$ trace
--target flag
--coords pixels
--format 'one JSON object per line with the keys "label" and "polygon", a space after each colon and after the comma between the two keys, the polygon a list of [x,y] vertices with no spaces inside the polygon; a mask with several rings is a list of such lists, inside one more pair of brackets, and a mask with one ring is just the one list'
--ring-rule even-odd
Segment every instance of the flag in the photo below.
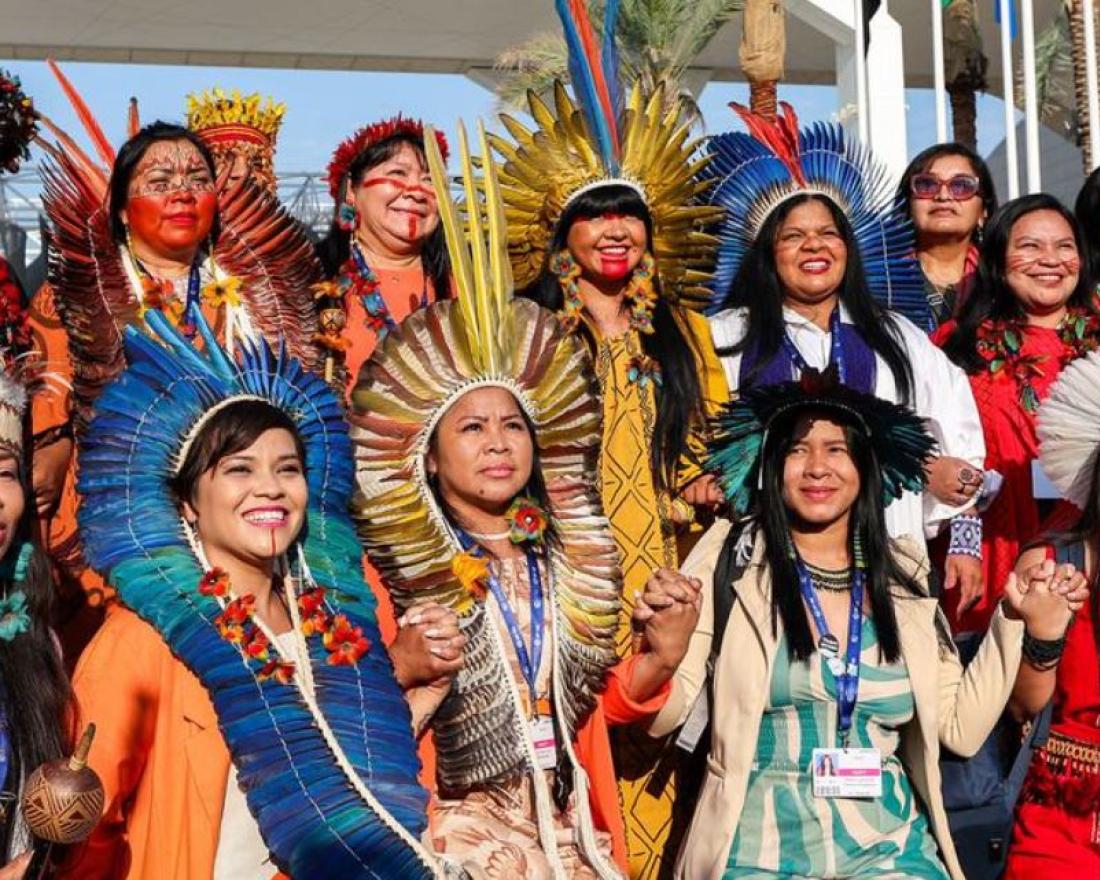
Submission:
{"label": "flag", "polygon": [[[1016,40],[1018,33],[1018,22],[1016,10],[1016,0],[1009,0],[1009,16],[1010,36],[1012,41]],[[998,26],[1001,22],[1001,4],[1000,0],[993,0],[994,4],[994,21]]]}

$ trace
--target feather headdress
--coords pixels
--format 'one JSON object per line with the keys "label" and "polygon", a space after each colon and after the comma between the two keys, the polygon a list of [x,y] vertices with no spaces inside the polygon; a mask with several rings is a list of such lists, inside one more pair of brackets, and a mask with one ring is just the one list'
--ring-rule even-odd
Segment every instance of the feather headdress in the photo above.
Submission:
{"label": "feather headdress", "polygon": [[921,491],[925,483],[924,463],[935,447],[935,441],[925,428],[921,419],[905,407],[852,389],[840,383],[834,367],[822,373],[812,369],[804,370],[800,381],[743,389],[737,399],[728,403],[718,419],[705,469],[716,473],[724,493],[736,513],[744,514],[751,511],[759,484],[761,462],[772,425],[782,415],[802,411],[838,412],[853,422],[870,440],[880,468],[885,503],[895,500],[906,491]]}
{"label": "feather headdress", "polygon": [[432,600],[456,610],[469,639],[466,667],[433,722],[439,754],[440,783],[462,785],[504,778],[526,769],[525,721],[517,721],[508,693],[509,674],[494,648],[483,601],[455,564],[464,550],[430,486],[425,461],[434,429],[445,412],[467,392],[484,386],[508,389],[532,423],[558,540],[549,550],[559,679],[554,688],[565,730],[572,732],[592,708],[607,668],[616,661],[614,638],[619,610],[618,556],[596,489],[595,467],[601,439],[600,408],[590,364],[583,346],[548,312],[527,299],[514,299],[506,245],[506,227],[496,166],[490,159],[482,165],[483,179],[478,181],[461,127],[459,133],[466,206],[464,219],[452,201],[440,152],[430,136],[425,141],[455,279],[455,298],[413,313],[377,349],[352,395],[352,418],[360,493],[354,506],[364,544],[401,610],[421,600]]}
{"label": "feather headdress", "polygon": [[31,99],[23,91],[19,78],[0,68],[0,171],[17,172],[22,161],[29,158],[29,144],[36,136],[38,129],[37,123],[38,117]]}
{"label": "feather headdress", "polygon": [[[155,309],[146,316],[154,337],[127,326],[123,331],[129,367],[103,392],[83,441],[80,457],[81,527],[86,555],[92,566],[109,576],[123,602],[151,625],[209,692],[251,811],[277,866],[295,878],[431,877],[435,865],[417,842],[426,827],[426,794],[416,781],[418,764],[409,711],[376,628],[372,595],[361,577],[361,551],[346,511],[353,480],[352,455],[340,402],[326,384],[281,350],[276,355],[263,340],[244,343],[237,362],[220,347],[197,309],[192,316],[205,346],[202,354]],[[292,417],[305,448],[309,499],[302,552],[315,583],[326,588],[326,613],[344,614],[372,644],[357,664],[330,665],[320,638],[307,641],[316,697],[308,701],[297,686],[257,674],[239,646],[222,638],[215,623],[223,606],[199,589],[204,570],[189,545],[170,484],[187,444],[210,413],[235,400],[262,400]]]}
{"label": "feather headdress", "polygon": [[1100,352],[1093,352],[1074,361],[1065,367],[1052,387],[1047,398],[1040,406],[1037,418],[1037,432],[1040,443],[1039,460],[1045,474],[1071,503],[1083,510],[1089,503],[1100,453]]}
{"label": "feather headdress", "polygon": [[[420,140],[424,140],[424,124],[419,120],[398,115],[394,117],[378,121],[361,128],[341,143],[335,151],[327,169],[327,177],[330,193],[334,199],[341,199],[351,166],[359,156],[376,144],[395,136],[405,136]],[[444,133],[436,131],[434,136],[445,161],[448,154],[448,147]]]}
{"label": "feather headdress", "polygon": [[602,43],[597,43],[584,0],[557,0],[556,7],[565,32],[574,98],[559,81],[554,85],[553,110],[532,91],[527,98],[535,127],[533,131],[509,115],[499,117],[511,138],[491,134],[489,143],[504,161],[499,174],[508,225],[508,244],[516,285],[523,288],[538,278],[545,267],[551,240],[565,208],[580,195],[598,187],[617,185],[632,188],[646,204],[653,218],[653,248],[664,294],[692,306],[702,306],[710,296],[705,285],[716,242],[701,229],[718,218],[720,212],[696,201],[709,184],[698,176],[709,159],[694,158],[697,144],[690,137],[690,124],[680,122],[678,109],[666,109],[663,85],[646,95],[637,83],[624,100],[614,35],[619,3],[613,0],[605,5]]}
{"label": "feather headdress", "polygon": [[[51,225],[52,237],[47,278],[55,294],[57,310],[68,332],[78,424],[83,425],[103,387],[124,368],[123,328],[138,321],[142,303],[130,280],[122,248],[113,240],[108,213],[108,185],[116,153],[77,90],[51,61],[52,68],[83,123],[98,159],[94,161],[73,139],[44,118],[42,123],[52,132],[58,143],[45,145],[50,157],[43,164],[44,192],[43,203]],[[240,281],[241,306],[251,326],[275,346],[285,341],[291,353],[311,369],[321,369],[324,353],[314,340],[319,328],[310,284],[319,281],[322,271],[308,236],[272,193],[246,177],[219,193],[219,216],[222,232],[212,254],[220,270]]]}
{"label": "feather headdress", "polygon": [[799,194],[814,193],[827,197],[843,211],[853,228],[871,292],[882,306],[900,312],[922,328],[932,329],[932,318],[918,262],[914,256],[915,241],[911,224],[895,203],[888,172],[865,147],[847,137],[840,125],[819,123],[800,131],[795,111],[782,101],[781,111],[774,123],[738,104],[731,105],[746,124],[749,133],[729,132],[708,139],[705,149],[712,161],[700,172],[700,179],[708,184],[707,201],[725,212],[716,232],[719,240],[717,261],[711,285],[716,303],[724,299],[767,217],[786,200]]}

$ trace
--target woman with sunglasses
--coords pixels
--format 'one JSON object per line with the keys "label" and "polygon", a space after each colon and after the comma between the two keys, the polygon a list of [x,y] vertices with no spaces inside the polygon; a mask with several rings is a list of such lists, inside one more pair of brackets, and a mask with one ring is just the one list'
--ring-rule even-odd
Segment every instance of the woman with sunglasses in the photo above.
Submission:
{"label": "woman with sunglasses", "polygon": [[983,589],[971,597],[946,594],[957,632],[984,631],[1000,599],[1000,586],[1013,568],[1022,547],[1039,534],[1044,513],[1035,497],[1055,497],[1033,480],[1033,464],[1037,457],[1036,413],[1058,375],[1069,362],[1100,344],[1100,311],[1083,267],[1088,253],[1083,234],[1071,213],[1052,195],[1036,194],[1016,199],[1002,206],[988,222],[973,291],[963,304],[958,318],[943,325],[933,336],[952,360],[967,372],[981,419],[986,448],[986,483],[1001,486],[981,516]]}
{"label": "woman with sunglasses", "polygon": [[914,158],[904,172],[897,191],[897,201],[904,206],[914,225],[917,242],[916,252],[923,275],[925,291],[932,315],[938,325],[953,316],[972,288],[978,261],[978,245],[981,240],[983,227],[996,208],[996,196],[991,175],[984,161],[968,147],[958,143],[943,143],[927,148]]}

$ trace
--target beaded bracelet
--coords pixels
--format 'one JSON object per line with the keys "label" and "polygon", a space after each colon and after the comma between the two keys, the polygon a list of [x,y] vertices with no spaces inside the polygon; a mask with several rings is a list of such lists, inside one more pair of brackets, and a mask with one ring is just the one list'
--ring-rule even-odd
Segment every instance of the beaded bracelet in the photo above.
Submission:
{"label": "beaded bracelet", "polygon": [[980,560],[982,556],[982,521],[980,517],[969,514],[959,514],[950,520],[950,531],[948,555],[965,555]]}
{"label": "beaded bracelet", "polygon": [[1053,640],[1036,639],[1025,631],[1022,646],[1024,660],[1037,671],[1050,671],[1056,668],[1062,656],[1066,642],[1066,635]]}

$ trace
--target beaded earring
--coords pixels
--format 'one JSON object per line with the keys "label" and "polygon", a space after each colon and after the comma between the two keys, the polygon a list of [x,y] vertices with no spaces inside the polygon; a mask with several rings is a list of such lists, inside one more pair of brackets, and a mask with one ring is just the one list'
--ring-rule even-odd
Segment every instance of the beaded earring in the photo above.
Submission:
{"label": "beaded earring", "polygon": [[580,294],[579,283],[581,269],[568,249],[563,249],[550,258],[549,269],[558,279],[559,284],[562,288],[564,300],[562,309],[559,313],[559,317],[568,330],[575,330],[579,322],[583,305]]}

